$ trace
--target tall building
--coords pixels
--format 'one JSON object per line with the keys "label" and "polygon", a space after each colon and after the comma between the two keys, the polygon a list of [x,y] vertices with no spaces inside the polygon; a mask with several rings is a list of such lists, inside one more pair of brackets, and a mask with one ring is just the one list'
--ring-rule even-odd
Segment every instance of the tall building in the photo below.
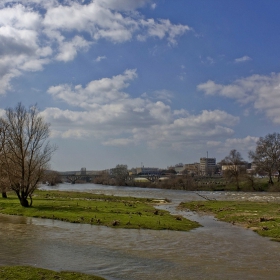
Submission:
{"label": "tall building", "polygon": [[216,158],[210,158],[202,157],[204,158],[200,158],[200,169],[201,175],[207,176],[205,175],[211,175],[215,173],[216,165]]}

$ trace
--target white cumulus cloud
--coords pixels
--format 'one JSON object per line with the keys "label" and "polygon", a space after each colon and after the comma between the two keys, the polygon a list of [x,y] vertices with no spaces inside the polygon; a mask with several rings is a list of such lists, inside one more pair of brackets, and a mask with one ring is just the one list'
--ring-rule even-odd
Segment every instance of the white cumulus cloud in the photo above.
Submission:
{"label": "white cumulus cloud", "polygon": [[241,104],[246,104],[250,105],[259,112],[264,112],[267,118],[271,120],[275,123],[280,124],[279,109],[280,111],[280,73],[273,73],[269,75],[261,75],[255,74],[251,76],[244,78],[238,79],[232,83],[226,85],[218,84],[211,80],[197,86],[197,89],[204,92],[207,95],[217,95],[229,98],[235,99]]}
{"label": "white cumulus cloud", "polygon": [[191,29],[188,26],[179,24],[173,24],[167,19],[146,19],[137,9],[151,3],[149,0],[121,0],[117,1],[109,0],[82,1],[78,0],[65,1],[51,0],[47,1],[37,0],[27,0],[11,1],[3,0],[0,4],[0,94],[5,94],[7,91],[12,89],[12,80],[26,71],[39,71],[43,70],[45,65],[57,61],[67,62],[75,59],[78,53],[82,51],[88,51],[92,45],[103,39],[113,43],[119,43],[128,42],[138,37],[139,35],[146,39],[149,37],[154,37],[158,39],[165,39],[172,45],[176,44],[178,37],[183,35],[187,31]]}
{"label": "white cumulus cloud", "polygon": [[248,61],[253,60],[248,56],[242,56],[244,57],[237,58],[235,59],[235,63],[239,63]]}
{"label": "white cumulus cloud", "polygon": [[99,62],[105,59],[107,59],[107,57],[105,56],[99,56],[94,60],[97,62]]}
{"label": "white cumulus cloud", "polygon": [[[135,69],[128,69],[121,74],[108,78],[90,81],[86,86],[65,84],[50,87],[48,91],[54,98],[62,101],[69,105],[79,109],[72,109],[65,110],[57,108],[47,108],[42,114],[47,120],[52,123],[53,137],[67,137],[71,138],[76,137],[88,137],[98,138],[104,145],[121,146],[144,143],[152,147],[165,146],[169,148],[181,149],[188,145],[192,145],[196,147],[199,145],[205,146],[206,141],[225,141],[234,134],[233,128],[239,121],[239,117],[234,116],[221,110],[204,110],[196,114],[192,114],[183,109],[173,111],[169,105],[164,102],[167,100],[156,98],[150,98],[147,94],[140,97],[132,97],[126,91],[133,80],[137,78],[137,73]],[[165,97],[167,91],[160,91],[164,93]]]}

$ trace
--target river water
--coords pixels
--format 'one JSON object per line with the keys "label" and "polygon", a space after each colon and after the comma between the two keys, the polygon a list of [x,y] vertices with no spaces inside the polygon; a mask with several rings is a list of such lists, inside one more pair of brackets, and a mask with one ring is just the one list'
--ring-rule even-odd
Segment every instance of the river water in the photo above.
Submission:
{"label": "river water", "polygon": [[173,190],[145,189],[130,187],[114,187],[90,184],[74,185],[62,184],[56,189],[63,190],[77,190],[114,195],[139,197],[168,198],[172,200],[171,204],[160,206],[171,212],[199,222],[203,227],[187,232],[121,229],[69,223],[51,220],[0,215],[0,265],[29,265],[56,270],[70,270],[99,275],[109,280],[132,279],[152,279],[242,279],[280,279],[280,244],[259,236],[252,231],[233,225],[217,221],[212,217],[203,217],[187,211],[177,211],[176,207],[180,201],[197,200],[203,200],[201,196],[223,200],[225,199],[273,201],[280,202],[280,193],[219,193],[203,192],[199,193]]}

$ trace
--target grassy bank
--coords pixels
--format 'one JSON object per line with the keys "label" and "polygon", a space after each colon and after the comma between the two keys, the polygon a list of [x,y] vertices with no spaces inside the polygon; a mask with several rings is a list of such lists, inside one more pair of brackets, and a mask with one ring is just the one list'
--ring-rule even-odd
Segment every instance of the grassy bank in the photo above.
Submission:
{"label": "grassy bank", "polygon": [[220,220],[234,224],[240,225],[250,229],[256,232],[262,236],[269,237],[275,241],[280,241],[280,205],[277,203],[260,202],[238,201],[204,201],[202,202],[187,202],[181,203],[179,207],[206,214],[212,214]]}
{"label": "grassy bank", "polygon": [[65,280],[100,280],[104,280],[104,278],[98,277],[96,276],[73,272],[57,272],[49,270],[39,268],[35,268],[27,266],[5,266],[1,267],[0,265],[0,279],[15,280],[21,279],[22,280],[58,280],[56,279]]}
{"label": "grassy bank", "polygon": [[196,228],[199,224],[179,216],[172,216],[169,212],[155,209],[154,206],[156,202],[151,199],[111,196],[77,192],[45,191],[36,191],[34,194],[33,207],[25,208],[20,205],[16,196],[12,194],[8,194],[8,199],[0,199],[0,213],[33,217],[54,219],[74,223],[83,223],[95,225],[100,225],[119,228],[150,229],[160,230],[164,229],[186,231]]}

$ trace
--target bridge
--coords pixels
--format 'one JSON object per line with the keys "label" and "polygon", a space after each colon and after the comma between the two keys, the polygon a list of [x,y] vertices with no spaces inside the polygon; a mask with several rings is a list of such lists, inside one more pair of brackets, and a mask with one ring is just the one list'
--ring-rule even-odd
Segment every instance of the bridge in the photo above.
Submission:
{"label": "bridge", "polygon": [[159,181],[160,178],[165,176],[163,176],[150,174],[151,175],[146,174],[148,175],[139,175],[133,174],[135,175],[130,175],[128,176],[126,181],[135,181],[137,179],[146,179],[151,182],[154,182]]}
{"label": "bridge", "polygon": [[[85,168],[82,168],[81,171],[73,171],[59,172],[60,177],[61,181],[66,182],[73,184],[77,183],[78,182],[93,182],[95,178],[99,177],[103,175],[104,175],[104,171],[86,171]],[[162,174],[160,173],[162,172],[155,172],[151,173],[141,173],[128,175],[124,181],[131,182],[138,178],[141,179],[146,179],[151,182],[156,182],[160,180],[160,178],[164,178],[169,176],[168,175]],[[114,176],[109,174],[107,175],[114,179]]]}
{"label": "bridge", "polygon": [[91,182],[98,176],[100,176],[100,172],[98,171],[88,171],[82,170],[80,171],[73,171],[59,172],[60,177],[62,182],[68,182],[72,184],[74,184],[77,182]]}

